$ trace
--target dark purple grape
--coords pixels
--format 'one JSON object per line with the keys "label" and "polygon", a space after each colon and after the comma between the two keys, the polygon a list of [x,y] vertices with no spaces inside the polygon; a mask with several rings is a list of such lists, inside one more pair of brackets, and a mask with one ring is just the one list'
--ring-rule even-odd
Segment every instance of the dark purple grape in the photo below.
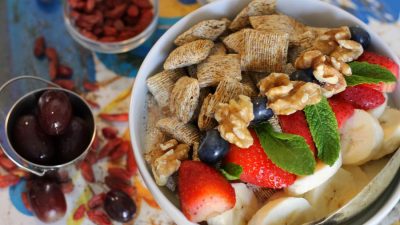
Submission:
{"label": "dark purple grape", "polygon": [[213,165],[222,160],[223,157],[228,153],[229,147],[230,146],[228,142],[221,137],[219,132],[218,131],[218,130],[213,129],[207,131],[205,136],[202,140],[199,147],[198,154],[201,161],[206,163],[209,164]]}
{"label": "dark purple grape", "polygon": [[72,115],[72,107],[69,98],[65,92],[57,90],[48,90],[43,93],[39,99],[38,104],[39,112],[38,117],[39,123],[44,132],[50,135],[59,135],[63,133],[67,128],[70,122]]}
{"label": "dark purple grape", "polygon": [[307,69],[305,70],[297,70],[290,74],[290,80],[295,81],[313,82],[315,81],[315,78],[313,74],[313,70],[311,69]]}
{"label": "dark purple grape", "polygon": [[58,160],[61,164],[72,160],[79,156],[86,148],[90,141],[90,134],[88,124],[82,119],[78,117],[73,117],[65,133],[60,136],[58,140]]}
{"label": "dark purple grape", "polygon": [[38,219],[46,223],[54,222],[60,219],[65,215],[67,207],[65,197],[60,187],[57,183],[42,179],[37,178],[28,182],[28,196],[30,201],[31,207],[34,213]]}
{"label": "dark purple grape", "polygon": [[25,115],[18,118],[11,131],[12,135],[12,145],[19,154],[26,159],[34,163],[45,165],[51,164],[54,160],[55,150],[53,142],[50,136],[46,135],[41,129],[36,119],[33,115]]}
{"label": "dark purple grape", "polygon": [[110,218],[116,221],[125,223],[126,222],[130,221],[134,216],[136,212],[136,206],[134,202],[130,196],[123,192],[118,190],[110,190],[106,195],[104,204],[104,208],[106,212]]}

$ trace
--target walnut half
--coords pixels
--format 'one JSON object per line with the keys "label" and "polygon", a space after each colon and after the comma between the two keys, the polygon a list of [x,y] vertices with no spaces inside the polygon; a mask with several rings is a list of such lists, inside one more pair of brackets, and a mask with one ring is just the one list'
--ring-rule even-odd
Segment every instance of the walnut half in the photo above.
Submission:
{"label": "walnut half", "polygon": [[[290,81],[288,74],[278,73],[273,73],[260,81],[260,87],[261,93],[265,94],[269,100],[268,107],[272,109],[276,115],[289,115],[299,110],[303,110],[307,105],[312,105],[318,103],[321,99],[322,95],[320,86],[314,83],[298,81]],[[278,90],[286,90],[283,92],[270,92],[275,89]]]}
{"label": "walnut half", "polygon": [[145,159],[151,166],[152,171],[156,182],[159,186],[163,186],[167,184],[168,178],[179,169],[182,160],[188,159],[188,155],[190,148],[188,144],[179,144],[174,138],[164,143],[159,144],[159,148],[154,149],[151,151],[145,154]]}
{"label": "walnut half", "polygon": [[246,148],[250,147],[253,143],[253,139],[247,127],[254,118],[253,111],[253,105],[249,97],[243,95],[239,95],[238,100],[231,99],[228,104],[226,103],[220,103],[217,107],[215,114],[215,118],[219,123],[218,129],[222,137],[229,142],[236,145],[241,148]]}

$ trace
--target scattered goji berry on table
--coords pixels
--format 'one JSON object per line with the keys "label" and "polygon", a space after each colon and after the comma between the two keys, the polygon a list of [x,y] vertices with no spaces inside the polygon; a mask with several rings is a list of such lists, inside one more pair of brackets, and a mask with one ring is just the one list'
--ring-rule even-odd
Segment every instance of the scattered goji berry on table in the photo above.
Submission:
{"label": "scattered goji berry on table", "polygon": [[105,197],[106,196],[105,193],[99,193],[99,194],[92,196],[92,197],[88,202],[87,204],[90,209],[92,209],[102,205],[104,203]]}
{"label": "scattered goji berry on table", "polygon": [[15,175],[9,174],[5,174],[7,175],[0,175],[0,188],[4,188],[14,185],[18,183],[20,179],[21,178]]}
{"label": "scattered goji berry on table", "polygon": [[102,127],[102,132],[103,136],[107,139],[113,139],[117,137],[118,131],[116,128],[112,127],[104,127],[103,129]]}
{"label": "scattered goji berry on table", "polygon": [[116,138],[109,140],[101,149],[98,155],[98,159],[101,159],[106,157],[110,155],[112,151],[116,149],[123,141],[121,138]]}
{"label": "scattered goji berry on table", "polygon": [[108,173],[110,176],[117,177],[123,180],[130,180],[132,176],[132,174],[124,168],[113,167],[108,169]]}
{"label": "scattered goji berry on table", "polygon": [[129,114],[127,113],[120,113],[114,114],[100,113],[99,116],[102,119],[111,122],[124,122],[128,121],[129,117]]}
{"label": "scattered goji berry on table", "polygon": [[88,218],[94,223],[98,225],[111,225],[111,222],[106,213],[100,209],[92,209],[88,211],[87,212]]}
{"label": "scattered goji berry on table", "polygon": [[73,215],[73,220],[78,220],[82,219],[85,215],[86,212],[86,208],[84,204],[81,204],[75,211]]}
{"label": "scattered goji berry on table", "polygon": [[45,54],[46,45],[45,40],[43,36],[39,36],[41,37],[36,38],[34,44],[34,55],[38,58],[43,57]]}
{"label": "scattered goji berry on table", "polygon": [[5,156],[1,156],[0,159],[0,166],[8,171],[10,171],[16,169],[17,166],[9,159]]}
{"label": "scattered goji berry on table", "polygon": [[92,167],[88,162],[84,161],[83,161],[80,166],[81,172],[84,179],[88,182],[94,182],[95,180],[95,179]]}

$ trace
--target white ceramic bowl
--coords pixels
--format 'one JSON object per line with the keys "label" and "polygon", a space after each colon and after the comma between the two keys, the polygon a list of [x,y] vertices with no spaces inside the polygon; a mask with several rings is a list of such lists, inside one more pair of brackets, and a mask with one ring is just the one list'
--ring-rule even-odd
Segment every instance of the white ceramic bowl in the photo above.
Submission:
{"label": "white ceramic bowl", "polygon": [[[177,224],[193,224],[188,221],[178,208],[178,200],[174,195],[165,188],[157,186],[143,157],[145,143],[147,106],[146,101],[146,96],[148,92],[146,84],[146,79],[150,76],[162,70],[162,66],[164,61],[168,55],[175,47],[173,41],[177,36],[195,24],[203,20],[227,17],[233,19],[234,16],[250,2],[250,0],[221,0],[208,4],[186,16],[178,22],[172,27],[161,37],[148,54],[141,66],[135,81],[131,102],[129,116],[129,122],[134,153],[137,161],[138,167],[145,182],[159,204],[170,216]],[[315,0],[303,0],[299,1],[289,0],[278,0],[277,10],[278,10],[303,22],[307,25],[325,27],[337,27],[343,25],[353,26],[357,25],[362,27],[370,33],[372,41],[372,50],[396,60],[399,65],[399,61],[395,55],[384,42],[361,21],[352,15],[341,9],[323,2]],[[375,224],[383,218],[394,206],[400,200],[400,187],[398,178],[390,192],[385,192],[387,199],[379,209],[369,213],[369,224]],[[400,89],[398,85],[393,97],[394,101],[398,108],[400,105]]]}

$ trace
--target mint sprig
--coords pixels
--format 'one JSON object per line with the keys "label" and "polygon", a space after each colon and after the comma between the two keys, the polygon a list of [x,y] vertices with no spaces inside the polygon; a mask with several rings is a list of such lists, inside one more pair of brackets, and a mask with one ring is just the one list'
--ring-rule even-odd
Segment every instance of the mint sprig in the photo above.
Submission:
{"label": "mint sprig", "polygon": [[314,172],[316,162],[312,153],[304,138],[300,136],[291,134],[281,133],[274,131],[273,127],[268,123],[263,123],[254,128],[262,146],[269,159],[277,166],[282,169],[291,173],[298,175],[308,175]]}
{"label": "mint sprig", "polygon": [[242,172],[243,172],[243,168],[239,165],[232,163],[226,163],[220,170],[220,171],[224,176],[227,180],[237,180],[239,179]]}
{"label": "mint sprig", "polygon": [[307,122],[308,122],[309,128],[318,151],[318,158],[328,165],[332,166],[339,157],[340,147],[338,128],[337,121],[335,115],[330,106],[326,98],[324,96],[318,104],[312,105],[307,106],[304,110]]}
{"label": "mint sprig", "polygon": [[379,65],[367,63],[368,62],[359,62],[355,61],[350,63],[349,64],[352,70],[352,75],[350,76],[345,76],[346,82],[348,86],[354,86],[360,84],[375,84],[383,82],[385,83],[389,83],[396,82],[396,77],[387,69]]}

